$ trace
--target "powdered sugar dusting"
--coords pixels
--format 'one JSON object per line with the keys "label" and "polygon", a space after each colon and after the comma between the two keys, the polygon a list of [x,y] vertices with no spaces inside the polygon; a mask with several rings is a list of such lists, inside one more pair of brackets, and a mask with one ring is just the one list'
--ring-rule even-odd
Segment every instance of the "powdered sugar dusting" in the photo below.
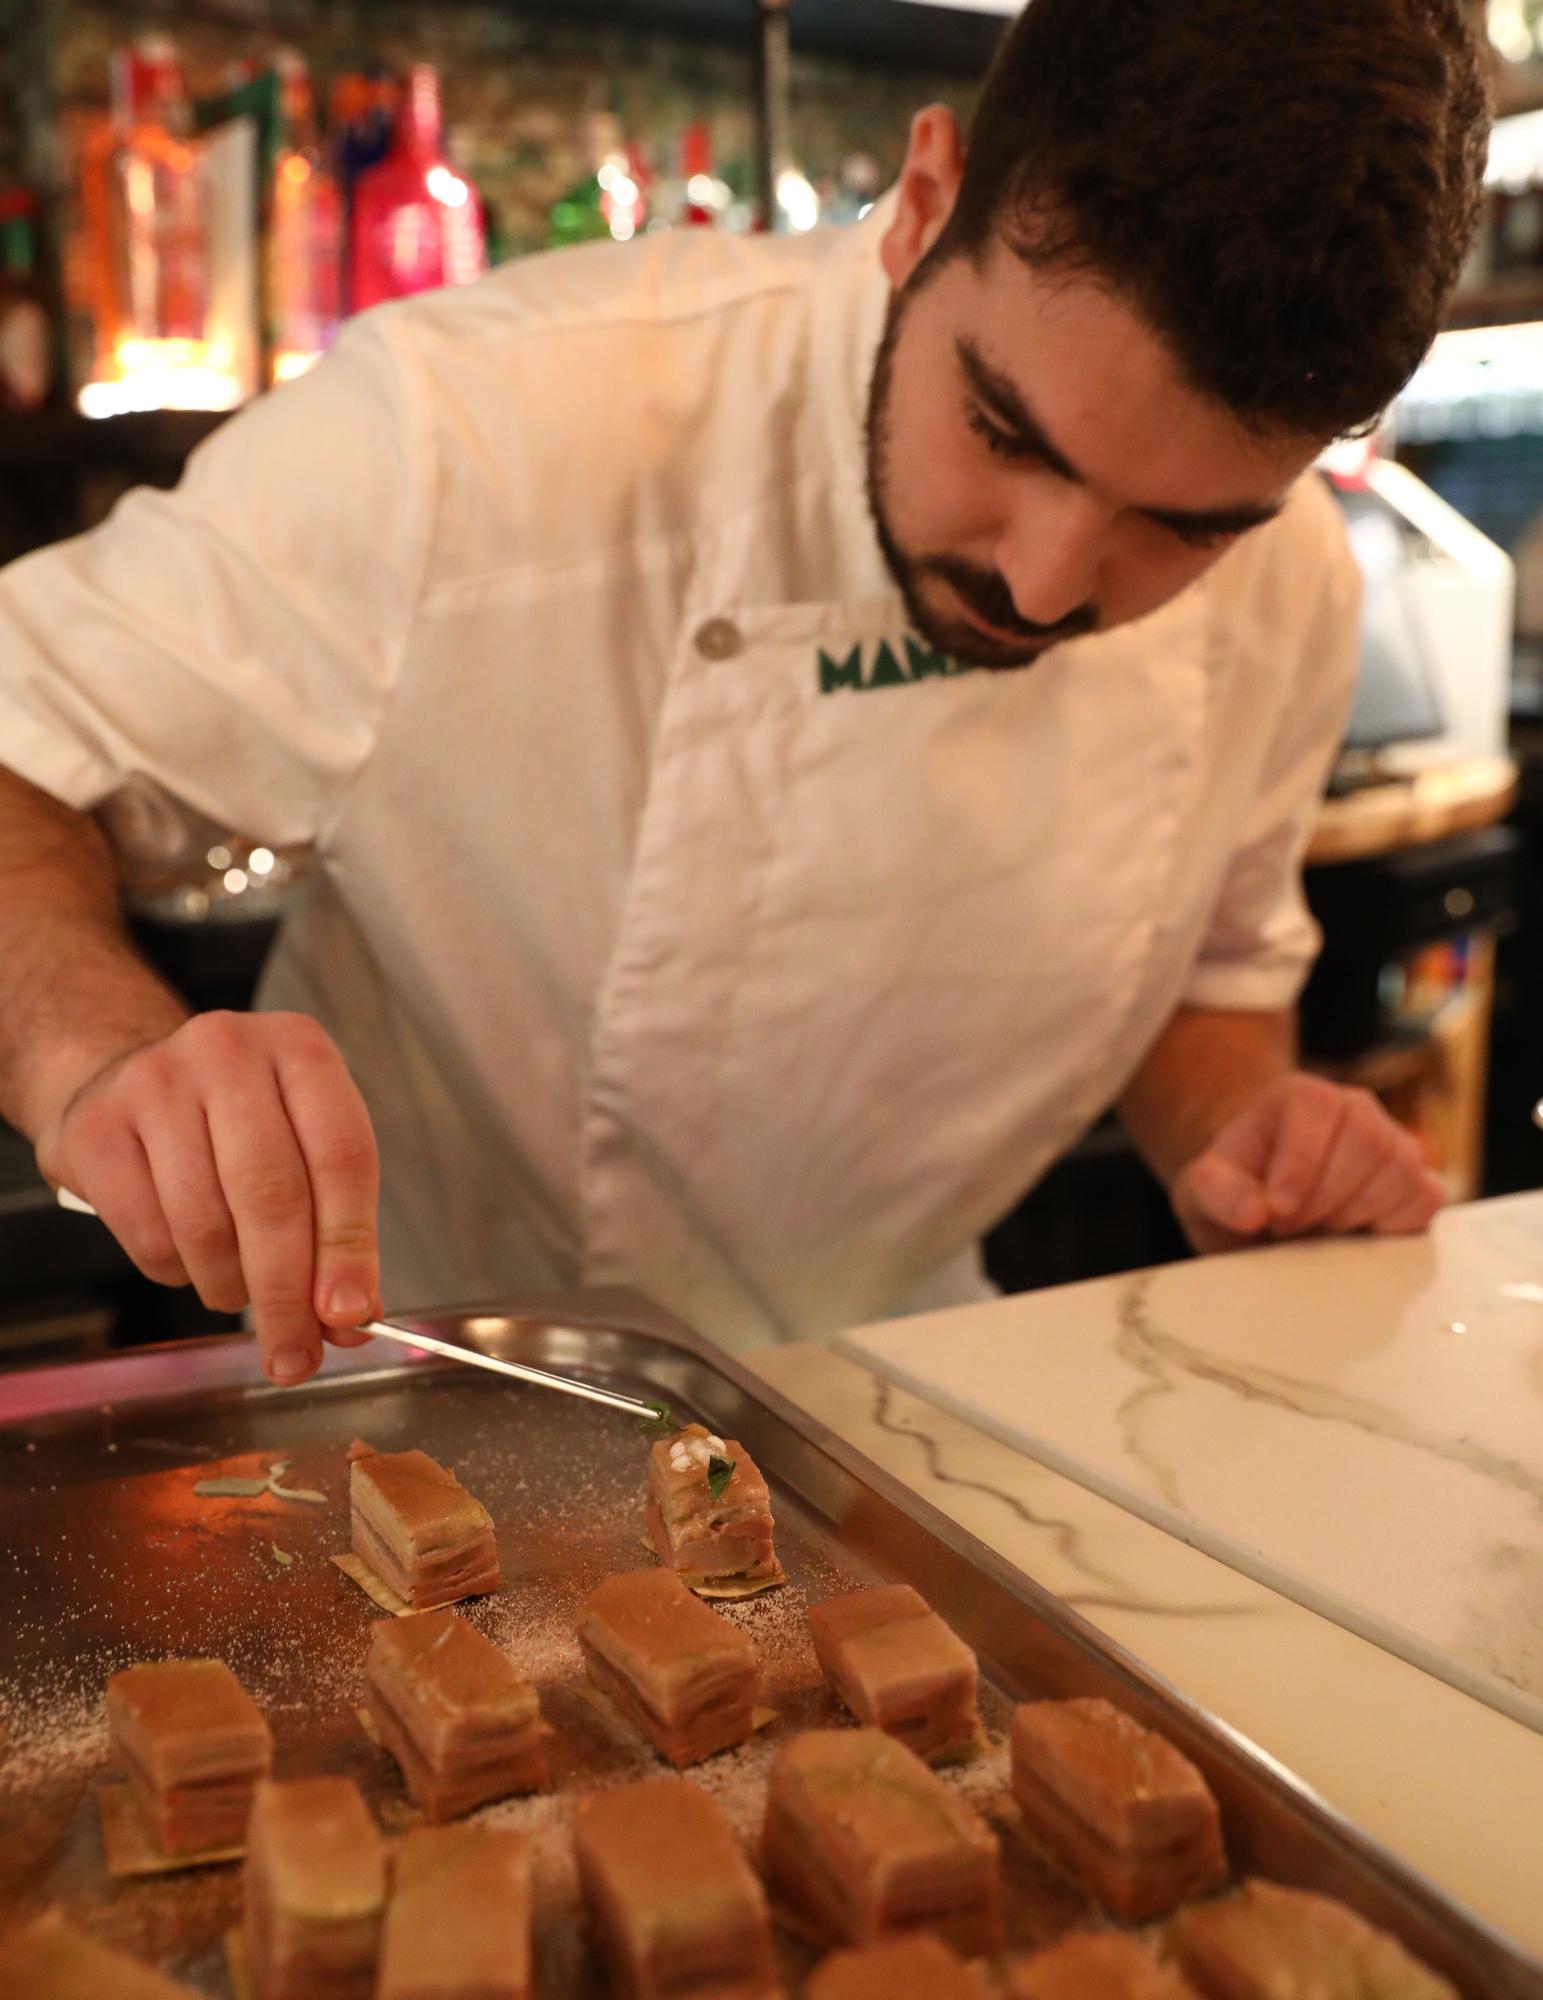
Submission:
{"label": "powdered sugar dusting", "polygon": [[77,1778],[106,1765],[107,1741],[102,1686],[51,1689],[44,1699],[31,1692],[14,1703],[8,1695],[3,1711],[7,1737],[0,1751],[0,1787],[7,1793],[19,1793],[64,1777]]}
{"label": "powdered sugar dusting", "polygon": [[[525,1830],[532,1842],[538,2000],[599,1996],[604,1986],[587,1950],[571,1833],[581,1795],[668,1769],[587,1681],[573,1633],[576,1604],[604,1576],[652,1564],[639,1539],[648,1447],[625,1418],[532,1391],[510,1391],[460,1373],[420,1370],[380,1382],[256,1398],[213,1418],[145,1418],[153,1439],[116,1420],[110,1459],[87,1423],[23,1458],[0,1433],[0,1482],[17,1465],[25,1472],[0,1499],[0,1592],[11,1618],[0,1647],[6,1741],[0,1751],[0,1880],[28,1909],[59,1901],[82,1926],[216,1995],[229,1994],[219,1939],[239,1915],[240,1871],[230,1866],[146,1880],[115,1896],[104,1877],[90,1791],[107,1766],[101,1692],[108,1673],[135,1660],[206,1653],[226,1660],[263,1709],[274,1731],[276,1776],[340,1773],[356,1780],[380,1823],[393,1833],[418,1819],[395,1765],[358,1724],[364,1663],[377,1611],[328,1561],[349,1546],[347,1445],[357,1432],[385,1452],[418,1446],[449,1467],[494,1516],[504,1583],[499,1593],[458,1607],[536,1686],[551,1731],[552,1789],[482,1808],[480,1822]],[[849,1723],[822,1682],[807,1629],[808,1603],[872,1581],[790,1497],[773,1493],[786,1586],[713,1610],[754,1639],[761,1667],[760,1700],[776,1714],[744,1744],[683,1774],[718,1800],[738,1840],[755,1853],[772,1759],[796,1730]],[[197,1480],[258,1470],[278,1457],[291,1461],[285,1481],[326,1493],[326,1507],[193,1495]],[[1005,1701],[989,1697],[992,1748],[943,1778],[981,1808],[1006,1784]],[[805,1948],[781,1940],[790,1980],[808,1963]],[[286,1569],[271,1560],[275,1539],[295,1558]]]}

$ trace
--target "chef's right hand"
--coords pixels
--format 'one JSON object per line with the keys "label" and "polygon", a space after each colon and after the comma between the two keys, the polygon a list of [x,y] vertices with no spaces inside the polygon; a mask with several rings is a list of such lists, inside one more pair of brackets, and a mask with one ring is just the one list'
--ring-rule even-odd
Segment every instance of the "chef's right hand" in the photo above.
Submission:
{"label": "chef's right hand", "polygon": [[336,1046],[317,1022],[305,1015],[214,1012],[195,1016],[164,1037],[120,1055],[84,1082],[39,1132],[36,1157],[47,1180],[88,1200],[142,1273],[167,1286],[192,1283],[209,1309],[232,1313],[251,1306],[262,1363],[271,1381],[286,1386],[303,1381],[319,1367],[323,1340],[353,1346],[367,1337],[352,1330],[380,1312],[377,1238],[378,1156],[369,1114]]}

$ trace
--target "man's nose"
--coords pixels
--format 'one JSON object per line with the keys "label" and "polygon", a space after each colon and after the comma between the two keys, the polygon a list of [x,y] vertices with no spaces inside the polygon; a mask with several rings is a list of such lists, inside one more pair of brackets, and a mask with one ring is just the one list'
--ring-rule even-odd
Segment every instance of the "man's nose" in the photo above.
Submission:
{"label": "man's nose", "polygon": [[1007,583],[1020,618],[1039,626],[1056,627],[1096,603],[1110,526],[1107,512],[1094,497],[1063,481],[1034,492],[1035,481],[1017,495],[1011,517],[996,550],[996,566]]}

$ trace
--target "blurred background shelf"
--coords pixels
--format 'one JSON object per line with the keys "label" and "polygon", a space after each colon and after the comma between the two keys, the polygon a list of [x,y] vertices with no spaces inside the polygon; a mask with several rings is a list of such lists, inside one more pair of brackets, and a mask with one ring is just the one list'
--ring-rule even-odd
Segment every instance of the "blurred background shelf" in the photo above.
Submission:
{"label": "blurred background shelf", "polygon": [[[983,70],[1007,25],[1004,14],[914,3],[910,0],[796,0],[797,48],[807,53],[900,64],[935,65],[975,76]],[[727,45],[745,44],[754,32],[755,0],[501,0],[511,14],[610,25],[621,24],[645,30],[709,38]]]}
{"label": "blurred background shelf", "polygon": [[1543,275],[1534,272],[1518,274],[1507,280],[1497,280],[1465,292],[1458,297],[1448,317],[1448,325],[1457,329],[1497,325],[1504,325],[1543,320]]}

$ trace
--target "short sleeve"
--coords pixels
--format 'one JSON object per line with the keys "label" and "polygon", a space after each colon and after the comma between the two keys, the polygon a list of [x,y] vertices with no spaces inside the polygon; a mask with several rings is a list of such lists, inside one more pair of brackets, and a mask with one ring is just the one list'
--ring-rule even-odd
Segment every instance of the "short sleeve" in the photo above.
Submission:
{"label": "short sleeve", "polygon": [[1360,650],[1361,577],[1332,502],[1325,494],[1320,500],[1317,548],[1298,549],[1310,577],[1295,579],[1308,597],[1309,611],[1281,641],[1293,648],[1294,662],[1251,812],[1231,856],[1203,944],[1184,996],[1187,1005],[1209,1009],[1274,1011],[1294,1005],[1322,940],[1306,905],[1301,882],[1302,861],[1348,716]]}
{"label": "short sleeve", "polygon": [[147,777],[213,821],[274,845],[311,843],[372,749],[397,670],[424,565],[432,490],[432,438],[420,376],[389,311],[355,321],[320,367],[259,399],[195,450],[175,492],[133,490],[98,530],[23,558],[0,572],[0,762],[77,809],[93,809],[131,777]]}

